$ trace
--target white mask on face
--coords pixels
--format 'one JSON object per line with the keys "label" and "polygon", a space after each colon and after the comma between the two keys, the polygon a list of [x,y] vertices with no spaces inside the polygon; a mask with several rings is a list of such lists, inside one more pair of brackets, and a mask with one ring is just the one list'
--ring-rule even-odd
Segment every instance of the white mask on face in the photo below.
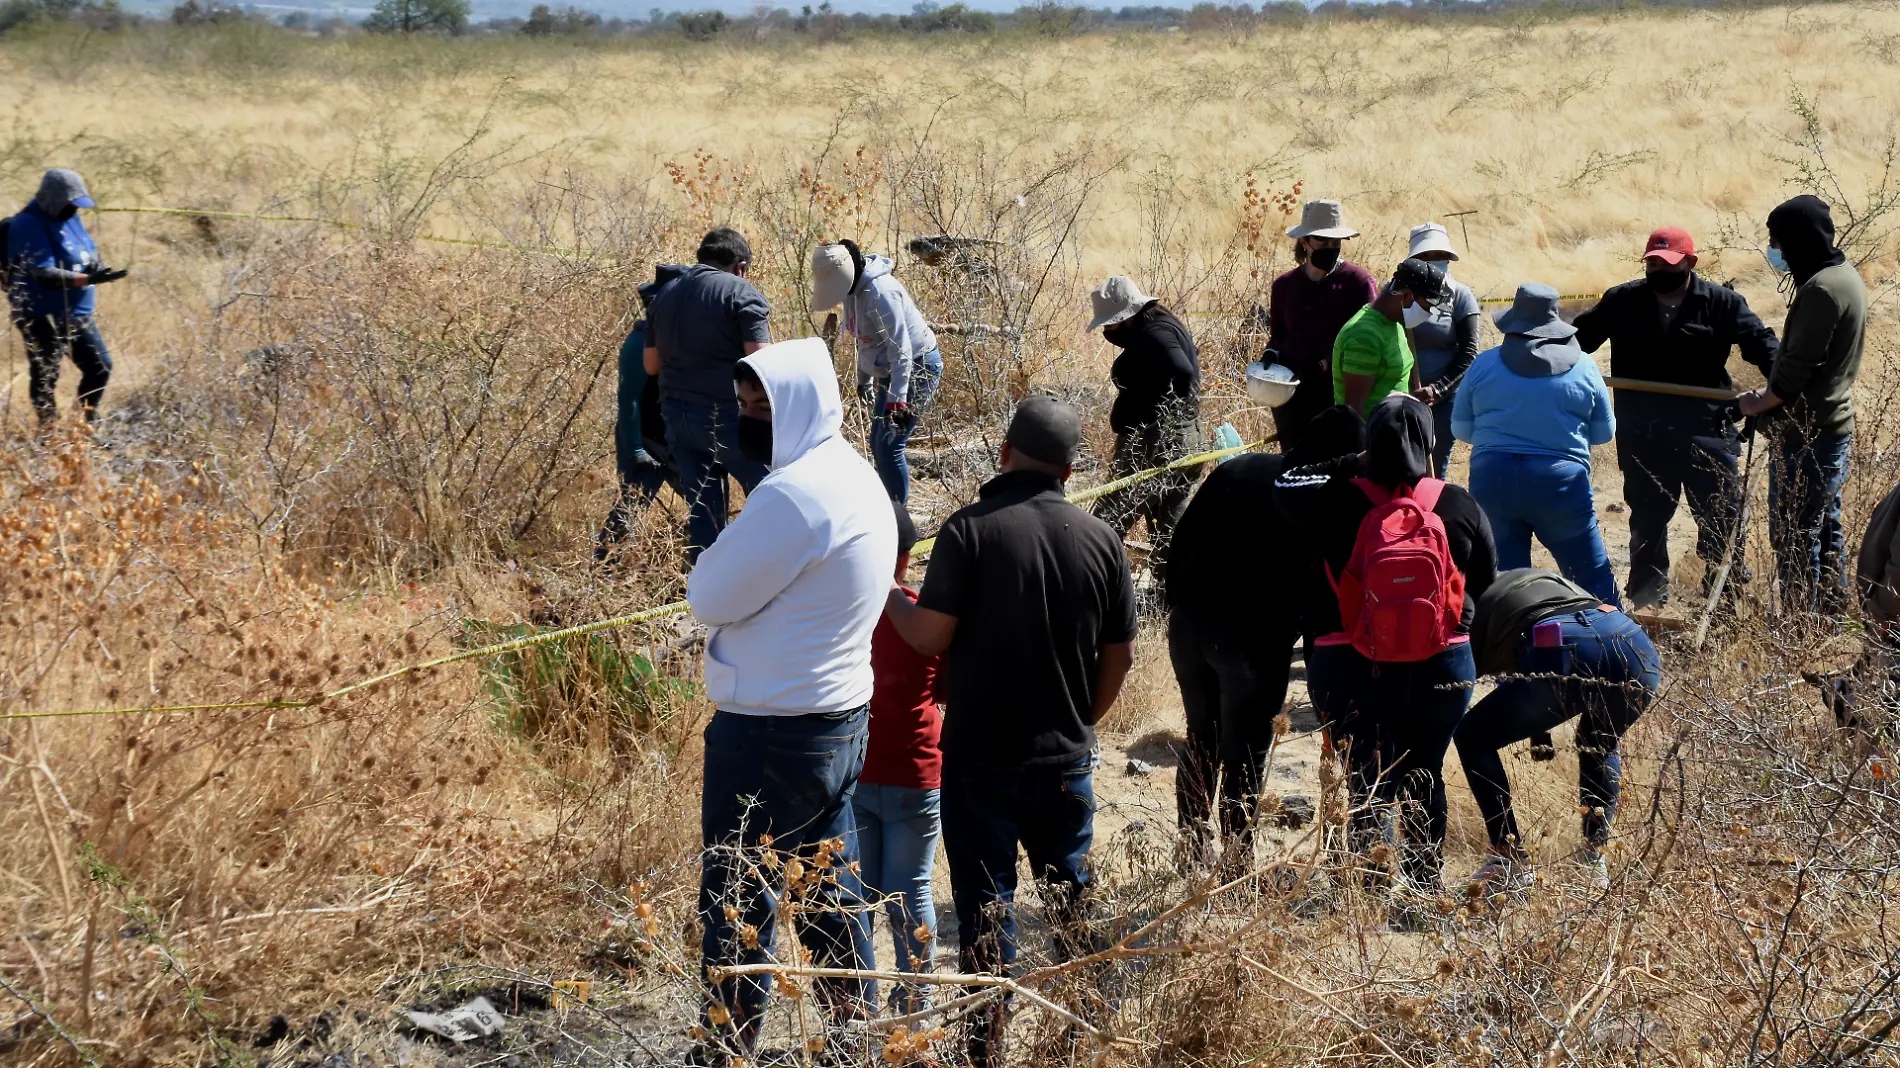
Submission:
{"label": "white mask on face", "polygon": [[1406,329],[1414,329],[1432,318],[1432,313],[1421,305],[1415,303],[1403,309],[1403,319]]}

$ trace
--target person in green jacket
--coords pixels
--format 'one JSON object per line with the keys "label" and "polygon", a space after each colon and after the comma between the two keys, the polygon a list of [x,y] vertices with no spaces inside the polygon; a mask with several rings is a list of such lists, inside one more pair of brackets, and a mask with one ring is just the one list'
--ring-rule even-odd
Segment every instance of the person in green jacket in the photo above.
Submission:
{"label": "person in green jacket", "polygon": [[1404,260],[1375,300],[1355,313],[1337,333],[1333,347],[1332,368],[1335,404],[1345,404],[1365,416],[1386,397],[1395,392],[1408,392],[1414,388],[1414,358],[1405,332],[1404,317],[1408,307],[1429,310],[1452,295],[1444,266],[1417,257]]}
{"label": "person in green jacket", "polygon": [[1815,196],[1801,195],[1779,205],[1768,217],[1770,265],[1791,275],[1795,286],[1779,349],[1764,388],[1739,396],[1738,406],[1745,417],[1776,411],[1769,489],[1770,535],[1777,562],[1783,610],[1836,615],[1846,606],[1845,541],[1841,524],[1841,499],[1854,433],[1852,390],[1861,363],[1868,296],[1859,272],[1834,245],[1835,229],[1827,204]]}

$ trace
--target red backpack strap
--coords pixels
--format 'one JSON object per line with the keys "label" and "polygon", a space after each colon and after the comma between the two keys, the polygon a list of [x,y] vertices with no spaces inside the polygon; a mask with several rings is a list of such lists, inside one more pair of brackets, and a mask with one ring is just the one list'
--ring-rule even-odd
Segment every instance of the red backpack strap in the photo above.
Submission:
{"label": "red backpack strap", "polygon": [[1412,489],[1409,495],[1424,511],[1431,512],[1435,510],[1446,484],[1442,479],[1426,478],[1421,480]]}
{"label": "red backpack strap", "polygon": [[1363,477],[1355,477],[1350,481],[1368,497],[1375,508],[1389,502],[1392,498],[1392,494],[1384,488]]}

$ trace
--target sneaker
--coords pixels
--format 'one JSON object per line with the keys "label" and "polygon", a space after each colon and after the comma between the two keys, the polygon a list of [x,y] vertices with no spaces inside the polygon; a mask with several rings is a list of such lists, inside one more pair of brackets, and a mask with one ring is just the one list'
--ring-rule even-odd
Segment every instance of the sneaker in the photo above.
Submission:
{"label": "sneaker", "polygon": [[1587,881],[1597,889],[1608,890],[1611,882],[1605,856],[1600,850],[1587,843],[1579,846],[1573,855],[1572,861],[1582,872]]}
{"label": "sneaker", "polygon": [[1529,889],[1534,884],[1535,874],[1530,865],[1522,860],[1493,853],[1469,879],[1468,884],[1479,887],[1485,895],[1520,893]]}

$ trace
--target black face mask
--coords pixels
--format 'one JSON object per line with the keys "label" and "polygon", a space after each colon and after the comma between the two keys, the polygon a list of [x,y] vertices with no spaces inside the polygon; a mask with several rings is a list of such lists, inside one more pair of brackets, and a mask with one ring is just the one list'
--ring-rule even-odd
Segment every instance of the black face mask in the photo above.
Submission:
{"label": "black face mask", "polygon": [[68,204],[58,212],[56,217],[58,221],[62,223],[71,219],[78,213],[78,207],[72,204]]}
{"label": "black face mask", "polygon": [[744,457],[756,463],[769,466],[773,457],[773,437],[771,421],[740,415],[737,425],[737,438],[739,450]]}
{"label": "black face mask", "polygon": [[1342,248],[1335,246],[1328,246],[1309,250],[1308,262],[1321,271],[1328,272],[1332,271],[1337,264],[1341,256]]}
{"label": "black face mask", "polygon": [[1657,294],[1668,295],[1680,291],[1686,283],[1689,275],[1686,271],[1653,271],[1646,274],[1646,283],[1649,289]]}

